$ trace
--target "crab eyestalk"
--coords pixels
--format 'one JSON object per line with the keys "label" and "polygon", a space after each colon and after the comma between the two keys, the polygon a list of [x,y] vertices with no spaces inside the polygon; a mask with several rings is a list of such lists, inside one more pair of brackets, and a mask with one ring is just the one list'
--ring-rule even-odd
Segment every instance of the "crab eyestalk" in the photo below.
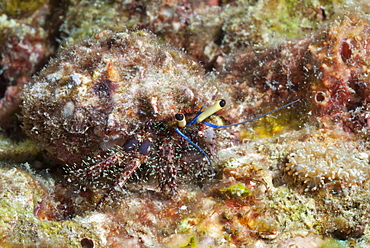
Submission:
{"label": "crab eyestalk", "polygon": [[199,123],[206,119],[207,118],[223,108],[226,104],[226,101],[222,99],[218,101],[213,105],[201,113],[198,117],[196,122]]}
{"label": "crab eyestalk", "polygon": [[181,128],[185,127],[187,123],[186,124],[186,119],[184,115],[185,114],[177,114],[176,113],[175,118],[177,122],[178,127]]}

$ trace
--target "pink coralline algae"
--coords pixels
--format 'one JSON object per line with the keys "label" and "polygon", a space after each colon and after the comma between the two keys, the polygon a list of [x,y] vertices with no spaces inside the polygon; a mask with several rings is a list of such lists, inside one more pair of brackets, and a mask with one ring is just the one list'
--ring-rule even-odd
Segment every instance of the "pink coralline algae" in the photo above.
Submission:
{"label": "pink coralline algae", "polygon": [[32,15],[18,20],[12,19],[4,14],[0,15],[0,93],[0,125],[6,125],[3,123],[13,119],[8,117],[17,110],[21,101],[20,96],[23,87],[30,79],[32,75],[43,65],[54,50],[52,43],[49,39],[49,35],[47,29],[44,19],[46,15],[50,14],[50,6],[46,5],[36,10]]}
{"label": "pink coralline algae", "polygon": [[283,99],[302,99],[302,105],[298,114],[307,113],[319,119],[322,125],[331,125],[337,122],[345,131],[360,132],[366,134],[369,121],[369,68],[370,62],[368,58],[370,49],[368,45],[370,32],[368,19],[353,17],[345,17],[333,22],[326,28],[317,32],[310,36],[301,40],[287,42],[264,52],[257,52],[250,49],[239,51],[229,57],[225,69],[225,82],[232,84],[241,90],[247,87],[254,87],[265,94],[265,101],[279,102]]}

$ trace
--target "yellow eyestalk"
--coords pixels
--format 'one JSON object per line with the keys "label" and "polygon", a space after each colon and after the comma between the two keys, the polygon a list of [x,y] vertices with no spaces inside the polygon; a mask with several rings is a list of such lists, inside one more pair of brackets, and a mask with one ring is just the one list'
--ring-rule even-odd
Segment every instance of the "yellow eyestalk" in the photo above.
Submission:
{"label": "yellow eyestalk", "polygon": [[197,123],[199,123],[201,122],[218,111],[222,109],[226,105],[226,101],[222,99],[222,100],[217,101],[216,103],[204,111],[199,115],[197,119]]}
{"label": "yellow eyestalk", "polygon": [[176,113],[175,118],[177,122],[178,127],[182,128],[186,126],[187,122],[186,124],[186,119],[184,115],[185,114],[177,114]]}

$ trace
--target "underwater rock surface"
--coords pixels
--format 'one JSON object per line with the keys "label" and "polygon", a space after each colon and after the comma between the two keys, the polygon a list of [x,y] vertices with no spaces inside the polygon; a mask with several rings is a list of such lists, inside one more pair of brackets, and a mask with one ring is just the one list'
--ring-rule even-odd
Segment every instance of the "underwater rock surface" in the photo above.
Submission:
{"label": "underwater rock surface", "polygon": [[[21,4],[23,8],[16,8],[9,2],[9,6],[5,6],[0,11],[0,105],[0,127],[7,128],[12,123],[14,114],[18,109],[21,101],[20,96],[23,86],[30,80],[31,76],[45,64],[50,55],[55,52],[55,42],[50,39],[50,25],[44,20],[50,15],[51,7],[47,2],[40,1],[36,1],[28,6]],[[7,5],[5,2],[0,5]],[[18,18],[13,17],[18,15]]]}
{"label": "underwater rock surface", "polygon": [[[35,215],[37,203],[53,186],[53,181],[45,180],[34,174],[30,168],[29,164],[12,164],[0,162],[0,194],[1,198],[0,205],[0,246],[5,247],[80,247],[82,240],[86,237],[90,239],[98,236],[98,232],[94,227],[93,221],[91,224],[73,221],[59,222],[54,222],[47,219],[37,219]],[[99,241],[96,237],[95,242]]]}
{"label": "underwater rock surface", "polygon": [[[369,25],[370,21],[367,17],[360,17],[353,15],[338,17],[324,28],[301,40],[289,41],[278,46],[261,52],[250,48],[238,51],[228,57],[224,71],[225,83],[233,84],[242,91],[245,87],[253,86],[276,103],[286,99],[303,99],[301,108],[305,108],[308,115],[303,116],[299,113],[296,114],[303,120],[307,120],[307,116],[312,115],[311,121],[318,118],[320,125],[340,125],[344,130],[367,136],[368,122],[369,62],[368,58],[369,50],[368,44],[370,33]],[[244,95],[240,95],[241,101]]]}

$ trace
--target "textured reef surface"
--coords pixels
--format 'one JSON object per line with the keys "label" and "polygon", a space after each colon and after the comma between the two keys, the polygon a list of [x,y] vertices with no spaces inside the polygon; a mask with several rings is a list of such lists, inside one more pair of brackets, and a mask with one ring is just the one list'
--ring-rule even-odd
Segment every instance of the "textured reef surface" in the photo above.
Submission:
{"label": "textured reef surface", "polygon": [[[22,87],[30,80],[31,76],[45,64],[50,55],[56,51],[56,43],[52,37],[52,24],[45,19],[50,18],[52,10],[52,6],[42,1],[36,1],[27,4],[21,1],[6,1],[0,4],[0,48],[0,121],[0,125],[4,128],[10,128],[16,122],[13,113],[17,111],[21,102],[20,95],[22,91]],[[17,6],[12,6],[13,2]],[[19,2],[19,6],[15,3]]]}
{"label": "textured reef surface", "polygon": [[[0,7],[0,247],[303,247],[370,247],[370,185],[369,100],[370,84],[369,71],[370,7],[367,1],[290,1],[280,0],[236,1],[99,1],[3,1]],[[220,126],[242,122],[276,109],[296,100],[293,104],[246,124],[217,128],[199,120],[198,113],[212,106],[217,109],[205,121]],[[191,125],[183,125],[180,119],[186,119]]]}

